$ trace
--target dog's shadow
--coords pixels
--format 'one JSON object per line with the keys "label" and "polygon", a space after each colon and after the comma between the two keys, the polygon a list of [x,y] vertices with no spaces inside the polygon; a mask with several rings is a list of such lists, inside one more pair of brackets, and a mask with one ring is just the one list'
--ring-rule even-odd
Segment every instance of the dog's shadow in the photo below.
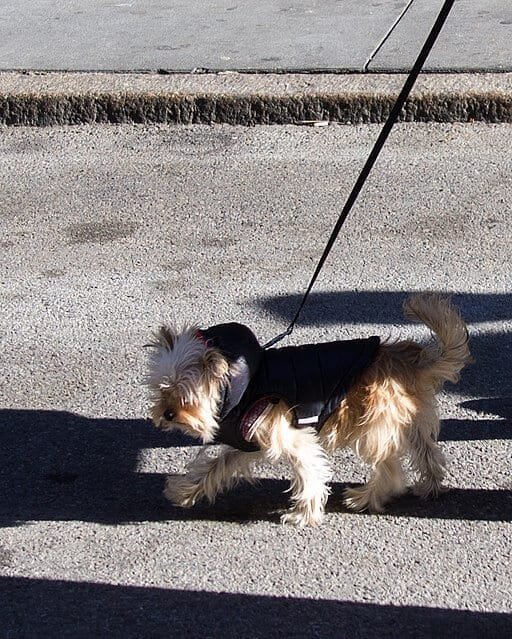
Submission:
{"label": "dog's shadow", "polygon": [[[346,508],[343,501],[344,489],[356,485],[333,481],[330,485],[332,491],[326,506],[327,515],[332,513],[363,517],[409,517],[431,519],[443,519],[512,522],[512,490],[466,489],[451,488],[434,499],[420,499],[410,490],[387,506],[385,515],[377,515],[366,513],[353,513]],[[184,515],[191,519],[205,519],[234,522],[243,524],[259,521],[279,522],[281,514],[290,506],[288,489],[289,481],[265,479],[251,485],[243,484],[226,494],[220,496],[212,506],[202,501]]]}
{"label": "dog's shadow", "polygon": [[[36,520],[65,521],[89,521],[115,525],[143,521],[201,520],[228,521],[243,524],[264,520],[278,523],[280,515],[289,505],[288,482],[266,478],[253,485],[243,484],[223,495],[212,505],[202,502],[187,510],[173,507],[162,495],[165,478],[162,474],[137,472],[137,464],[141,450],[153,447],[163,448],[187,446],[192,442],[180,435],[160,433],[144,420],[89,419],[72,413],[56,411],[0,410],[0,477],[4,488],[0,493],[0,526],[13,526]],[[491,490],[455,489],[441,496],[438,500],[423,502],[406,495],[390,505],[389,516],[449,518],[497,521],[512,521],[512,495],[510,491]],[[327,512],[346,512],[342,502],[343,483],[333,483]]]}

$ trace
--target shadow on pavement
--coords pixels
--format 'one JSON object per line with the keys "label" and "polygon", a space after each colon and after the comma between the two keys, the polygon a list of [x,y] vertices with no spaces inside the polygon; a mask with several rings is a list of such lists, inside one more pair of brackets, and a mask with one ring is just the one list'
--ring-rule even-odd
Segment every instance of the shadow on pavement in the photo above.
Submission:
{"label": "shadow on pavement", "polygon": [[510,636],[512,632],[512,618],[507,614],[495,612],[482,612],[413,606],[383,605],[345,601],[190,591],[152,587],[126,586],[12,577],[0,577],[0,615],[2,619],[2,634],[6,637],[42,638],[83,637],[163,637],[203,639],[220,638],[252,639],[282,637],[306,638],[321,637],[325,639],[403,637],[425,638],[457,636],[468,638]]}
{"label": "shadow on pavement", "polygon": [[[402,304],[413,292],[393,291],[338,291],[334,292],[312,292],[300,318],[300,324],[308,326],[315,325],[335,325],[346,323],[357,324],[362,323],[391,324],[404,322],[402,312]],[[503,321],[512,319],[512,294],[480,293],[453,293],[442,291],[443,294],[451,295],[453,301],[469,324],[479,322]],[[256,302],[258,306],[279,317],[286,323],[290,321],[302,298],[302,294],[282,295],[262,298]]]}
{"label": "shadow on pavement", "polygon": [[[288,506],[288,495],[283,494],[289,482],[265,479],[254,485],[243,485],[219,497],[213,506],[201,502],[190,510],[175,508],[162,497],[165,475],[137,472],[137,460],[142,448],[182,446],[187,442],[181,436],[159,433],[146,422],[134,420],[90,419],[69,413],[56,411],[0,410],[0,480],[5,489],[0,492],[0,526],[14,526],[29,521],[45,520],[58,521],[90,521],[115,525],[139,521],[206,520],[246,523],[264,520],[278,522],[279,512]],[[393,516],[500,521],[512,521],[512,492],[504,490],[455,489],[432,501],[425,502],[406,496],[390,506],[389,515]],[[335,482],[328,506],[329,512],[345,512],[341,500],[344,484]]]}
{"label": "shadow on pavement", "polygon": [[[505,413],[501,411],[493,414],[504,416],[504,419],[475,420],[453,419],[443,420],[440,436],[440,441],[461,441],[484,440],[512,439],[512,431],[511,424],[512,414],[508,411]],[[464,402],[460,406],[464,406],[468,403]]]}
{"label": "shadow on pavement", "polygon": [[[136,472],[138,458],[142,449],[157,447],[163,448],[193,445],[193,441],[177,433],[162,433],[143,420],[103,419],[86,418],[70,412],[0,409],[0,483],[4,488],[0,493],[0,525],[10,525],[29,520],[80,520],[119,523],[131,520],[138,507],[142,513],[152,510],[152,519],[164,519],[168,502],[158,496],[162,494],[164,478],[158,475],[141,474]],[[142,516],[134,515],[137,522]]]}

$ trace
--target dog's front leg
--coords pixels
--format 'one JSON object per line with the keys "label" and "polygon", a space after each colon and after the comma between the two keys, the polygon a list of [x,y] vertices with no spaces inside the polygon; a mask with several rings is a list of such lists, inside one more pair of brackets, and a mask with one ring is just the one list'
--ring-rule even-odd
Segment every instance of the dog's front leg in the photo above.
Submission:
{"label": "dog's front leg", "polygon": [[217,494],[228,489],[242,479],[251,481],[250,466],[262,454],[244,452],[228,447],[223,447],[221,453],[216,457],[209,457],[203,449],[187,467],[187,474],[182,476],[169,476],[166,481],[164,496],[177,506],[186,507],[191,507],[199,500],[204,497],[212,504]]}
{"label": "dog's front leg", "polygon": [[323,518],[325,505],[330,491],[327,485],[331,477],[331,471],[325,451],[321,445],[316,431],[311,428],[298,429],[290,423],[288,407],[283,403],[278,403],[255,433],[255,438],[269,460],[276,461],[281,458],[286,459],[291,465],[294,475],[290,488],[293,505],[290,510],[281,517],[282,522],[302,526],[319,524]]}
{"label": "dog's front leg", "polygon": [[326,454],[320,443],[316,432],[312,429],[296,429],[291,426],[289,436],[289,443],[284,452],[290,463],[295,476],[292,481],[290,489],[293,505],[291,509],[280,518],[283,523],[289,523],[301,526],[312,525],[318,525],[323,519],[325,506],[330,491],[327,485],[331,478],[331,471]]}

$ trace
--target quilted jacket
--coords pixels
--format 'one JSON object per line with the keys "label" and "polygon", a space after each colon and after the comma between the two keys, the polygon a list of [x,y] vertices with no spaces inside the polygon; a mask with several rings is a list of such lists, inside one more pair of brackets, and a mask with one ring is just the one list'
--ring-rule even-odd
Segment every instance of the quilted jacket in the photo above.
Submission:
{"label": "quilted jacket", "polygon": [[313,426],[319,430],[346,394],[355,377],[372,362],[380,343],[379,337],[275,348],[263,349],[250,329],[240,323],[220,324],[199,332],[208,345],[219,349],[238,372],[226,387],[218,418],[219,426],[215,442],[223,443],[244,451],[255,451],[259,448],[251,441],[248,434],[253,421],[261,412],[261,408],[283,399],[291,410],[294,427]]}

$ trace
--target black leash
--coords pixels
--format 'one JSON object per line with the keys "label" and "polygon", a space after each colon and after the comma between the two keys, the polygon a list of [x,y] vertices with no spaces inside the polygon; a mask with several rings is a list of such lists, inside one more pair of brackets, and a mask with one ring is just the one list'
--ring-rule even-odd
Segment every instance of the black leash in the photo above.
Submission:
{"label": "black leash", "polygon": [[447,18],[455,0],[446,0],[416,60],[394,105],[346,202],[328,241],[300,304],[288,328],[282,333],[265,344],[263,348],[269,348],[291,334],[314,284],[336,240],[341,228],[349,214],[384,145],[391,130],[396,121],[415,82]]}

